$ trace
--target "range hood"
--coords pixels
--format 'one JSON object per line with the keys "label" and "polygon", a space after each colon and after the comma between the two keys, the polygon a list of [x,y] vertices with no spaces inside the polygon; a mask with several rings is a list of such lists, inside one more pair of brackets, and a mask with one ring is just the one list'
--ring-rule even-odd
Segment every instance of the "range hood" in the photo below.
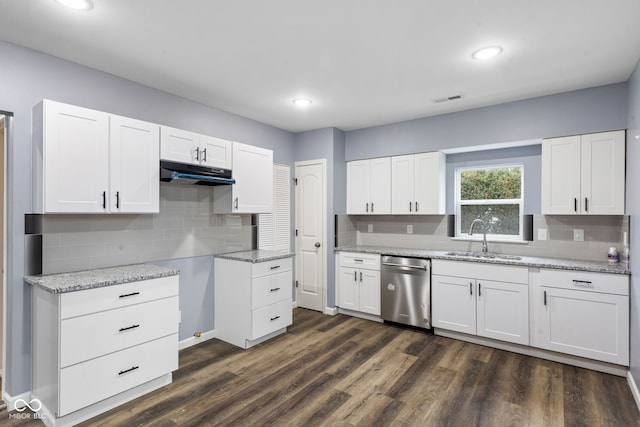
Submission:
{"label": "range hood", "polygon": [[160,180],[166,182],[174,182],[187,184],[208,185],[210,186],[235,184],[235,179],[232,178],[232,171],[228,169],[217,168],[162,160],[160,162]]}

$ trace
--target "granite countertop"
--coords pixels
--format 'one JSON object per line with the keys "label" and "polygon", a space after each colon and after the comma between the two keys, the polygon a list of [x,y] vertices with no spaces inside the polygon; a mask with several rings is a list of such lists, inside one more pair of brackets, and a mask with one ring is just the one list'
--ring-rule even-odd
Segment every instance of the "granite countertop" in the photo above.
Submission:
{"label": "granite countertop", "polygon": [[452,260],[520,266],[592,272],[604,273],[623,274],[630,275],[631,272],[628,267],[619,263],[611,264],[606,261],[602,262],[537,257],[519,256],[519,259],[489,258],[466,256],[458,256],[446,255],[450,252],[464,252],[462,251],[443,251],[405,248],[399,248],[357,245],[359,246],[348,246],[335,248],[336,251],[342,251],[367,253],[424,258]]}
{"label": "granite countertop", "polygon": [[53,293],[65,293],[138,281],[178,275],[180,271],[176,270],[147,264],[131,265],[57,274],[24,276],[25,283],[36,286]]}
{"label": "granite countertop", "polygon": [[271,250],[249,250],[251,251],[246,251],[218,254],[214,256],[218,258],[253,263],[257,263],[293,257],[295,254],[287,250],[279,250],[275,251]]}

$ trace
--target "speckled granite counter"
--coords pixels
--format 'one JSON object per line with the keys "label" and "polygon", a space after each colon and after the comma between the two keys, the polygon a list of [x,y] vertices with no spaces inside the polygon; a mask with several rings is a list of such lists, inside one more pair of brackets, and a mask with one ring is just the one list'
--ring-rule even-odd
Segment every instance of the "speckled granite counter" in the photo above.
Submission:
{"label": "speckled granite counter", "polygon": [[131,265],[58,274],[25,276],[24,279],[25,283],[36,286],[53,293],[64,293],[139,281],[178,275],[180,271],[153,265],[141,264]]}
{"label": "speckled granite counter", "polygon": [[253,263],[257,263],[293,257],[295,255],[289,251],[285,250],[274,251],[272,250],[249,250],[251,251],[234,252],[214,255],[218,258]]}
{"label": "speckled granite counter", "polygon": [[630,269],[620,264],[610,264],[607,262],[588,261],[522,256],[518,259],[485,258],[468,256],[469,257],[447,255],[450,251],[443,251],[403,248],[380,247],[374,246],[347,246],[343,247],[335,248],[336,252],[341,251],[368,253],[424,258],[454,260],[461,261],[487,263],[513,265],[532,267],[593,272],[622,274],[631,275]]}

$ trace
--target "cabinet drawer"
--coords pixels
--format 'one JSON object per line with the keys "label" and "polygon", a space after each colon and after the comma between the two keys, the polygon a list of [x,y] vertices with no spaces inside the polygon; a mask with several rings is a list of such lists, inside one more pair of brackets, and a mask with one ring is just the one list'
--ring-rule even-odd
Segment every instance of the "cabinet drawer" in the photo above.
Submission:
{"label": "cabinet drawer", "polygon": [[292,303],[290,298],[252,311],[252,333],[251,340],[256,339],[292,324]]}
{"label": "cabinet drawer", "polygon": [[278,273],[284,271],[292,271],[292,258],[284,258],[281,259],[259,263],[252,264],[252,276],[253,278],[262,276],[270,274]]}
{"label": "cabinet drawer", "polygon": [[279,273],[264,276],[253,279],[252,288],[252,310],[269,305],[285,299],[291,300],[292,296],[292,275],[291,271],[284,271]]}
{"label": "cabinet drawer", "polygon": [[528,284],[528,267],[520,266],[512,266],[496,264],[492,264],[469,261],[453,261],[436,259],[432,261],[432,274],[457,277],[464,277],[482,280],[488,280],[512,283]]}
{"label": "cabinet drawer", "polygon": [[178,297],[171,297],[150,302],[63,320],[61,324],[60,337],[60,367],[64,367],[130,347],[178,332]]}
{"label": "cabinet drawer", "polygon": [[629,280],[628,276],[619,274],[595,273],[589,272],[558,270],[549,270],[541,269],[540,272],[541,285],[547,287],[570,289],[621,295],[629,295]]}
{"label": "cabinet drawer", "polygon": [[61,318],[63,319],[126,306],[178,295],[179,281],[178,276],[173,276],[97,288],[81,291],[60,294]]}
{"label": "cabinet drawer", "polygon": [[380,270],[380,255],[376,254],[357,253],[349,252],[340,252],[340,256],[339,260],[341,267],[349,267],[365,269]]}
{"label": "cabinet drawer", "polygon": [[178,335],[174,334],[169,336],[85,362],[71,366],[60,371],[60,387],[58,416],[63,416],[99,401],[164,375],[178,368]]}

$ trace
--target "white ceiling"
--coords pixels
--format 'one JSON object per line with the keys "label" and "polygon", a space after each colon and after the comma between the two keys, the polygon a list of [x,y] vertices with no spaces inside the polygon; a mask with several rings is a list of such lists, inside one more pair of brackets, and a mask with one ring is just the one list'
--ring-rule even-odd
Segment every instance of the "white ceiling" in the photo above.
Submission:
{"label": "white ceiling", "polygon": [[[628,80],[640,57],[640,0],[631,0],[268,0],[93,0],[94,8],[87,13],[66,9],[51,0],[1,0],[0,5],[0,39],[57,56],[199,102],[295,132],[332,126],[350,130]],[[476,48],[497,44],[504,48],[503,54],[491,61],[474,61],[470,55]],[[304,110],[294,106],[291,99],[301,96],[312,98],[313,104]],[[435,99],[461,94],[463,99],[435,104]]]}

